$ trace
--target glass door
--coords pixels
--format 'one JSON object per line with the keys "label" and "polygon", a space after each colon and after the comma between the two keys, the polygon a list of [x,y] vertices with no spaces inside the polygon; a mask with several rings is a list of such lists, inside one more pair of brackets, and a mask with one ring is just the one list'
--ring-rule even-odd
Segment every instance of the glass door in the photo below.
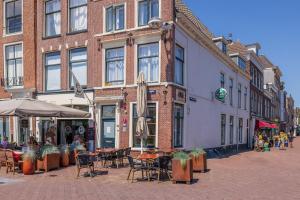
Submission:
{"label": "glass door", "polygon": [[116,106],[112,105],[108,105],[110,106],[102,106],[102,123],[101,146],[105,148],[114,148],[115,146],[115,125],[116,127],[115,116]]}

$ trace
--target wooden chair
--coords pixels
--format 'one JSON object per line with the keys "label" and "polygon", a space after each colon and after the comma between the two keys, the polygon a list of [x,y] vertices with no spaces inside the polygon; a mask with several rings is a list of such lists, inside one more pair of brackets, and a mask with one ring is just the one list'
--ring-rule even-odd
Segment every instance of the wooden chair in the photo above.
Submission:
{"label": "wooden chair", "polygon": [[6,173],[10,172],[9,171],[9,170],[13,172],[14,175],[15,173],[15,169],[18,165],[17,161],[16,163],[13,156],[13,151],[8,149],[5,151],[6,159]]}
{"label": "wooden chair", "polygon": [[5,149],[0,149],[0,171],[2,166],[6,166],[6,158]]}
{"label": "wooden chair", "polygon": [[80,174],[80,170],[84,168],[90,169],[89,170],[90,177],[92,177],[92,173],[94,172],[94,164],[92,160],[91,162],[90,155],[87,153],[81,152],[77,154],[76,155],[75,160],[76,158],[77,174],[77,178],[78,178]]}
{"label": "wooden chair", "polygon": [[130,170],[128,175],[127,180],[129,180],[131,173],[132,175],[131,180],[131,184],[133,181],[135,172],[141,171],[142,173],[142,178],[144,178],[144,170],[147,170],[144,166],[139,164],[135,163],[133,158],[130,156],[126,157],[128,158],[129,166],[130,166]]}

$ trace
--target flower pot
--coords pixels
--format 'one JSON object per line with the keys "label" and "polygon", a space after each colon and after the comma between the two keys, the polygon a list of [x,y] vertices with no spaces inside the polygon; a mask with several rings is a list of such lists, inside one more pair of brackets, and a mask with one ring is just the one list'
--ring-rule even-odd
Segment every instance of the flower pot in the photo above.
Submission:
{"label": "flower pot", "polygon": [[60,159],[60,163],[62,167],[66,167],[69,166],[69,154],[67,153],[62,153]]}
{"label": "flower pot", "polygon": [[35,161],[31,159],[24,159],[23,162],[23,174],[26,175],[30,175],[34,174],[35,170]]}
{"label": "flower pot", "polygon": [[38,160],[37,162],[37,166],[38,170],[44,170],[45,172],[49,172],[47,171],[54,169],[58,169],[60,165],[60,154],[56,153],[51,153],[53,154],[48,154],[43,157],[43,160]]}
{"label": "flower pot", "polygon": [[193,163],[193,171],[196,172],[203,172],[207,171],[207,161],[206,154],[199,154],[199,156],[190,155],[191,158]]}
{"label": "flower pot", "polygon": [[193,164],[192,159],[188,159],[186,162],[186,166],[183,168],[179,159],[172,159],[172,167],[173,183],[180,182],[185,182],[188,184],[190,184],[193,178]]}

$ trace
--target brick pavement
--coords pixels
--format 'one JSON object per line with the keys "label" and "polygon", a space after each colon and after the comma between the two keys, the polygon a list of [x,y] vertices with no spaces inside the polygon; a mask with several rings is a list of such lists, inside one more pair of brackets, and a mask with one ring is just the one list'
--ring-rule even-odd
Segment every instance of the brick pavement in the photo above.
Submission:
{"label": "brick pavement", "polygon": [[128,168],[118,169],[108,169],[108,174],[104,174],[93,178],[75,178],[75,167],[70,167],[63,169],[46,173],[31,176],[15,175],[5,175],[3,167],[0,172],[0,177],[18,180],[9,184],[0,184],[0,200],[23,199],[38,200],[80,199],[99,199],[108,200],[121,199],[140,200],[149,199],[153,200],[158,199],[162,200],[165,199],[224,199],[228,200],[247,199],[286,199],[290,200],[295,199],[300,199],[300,155],[300,138],[295,139],[295,148],[284,151],[277,150],[266,153],[248,152],[221,159],[212,159],[208,161],[210,172],[203,174],[195,174],[196,182],[191,185],[179,184],[175,185],[170,182],[166,182],[158,183],[157,181],[149,182],[138,182],[131,184],[126,179]]}

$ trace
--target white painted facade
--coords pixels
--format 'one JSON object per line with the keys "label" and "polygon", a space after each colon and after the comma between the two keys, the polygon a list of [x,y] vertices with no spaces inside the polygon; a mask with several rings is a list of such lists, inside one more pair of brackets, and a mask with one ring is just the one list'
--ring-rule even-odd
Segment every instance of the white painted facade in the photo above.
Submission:
{"label": "white painted facade", "polygon": [[[247,122],[249,119],[250,81],[243,75],[235,71],[230,67],[226,65],[224,61],[220,60],[211,50],[201,45],[178,26],[177,25],[175,35],[176,43],[185,49],[185,86],[187,90],[187,102],[185,107],[184,126],[184,148],[192,148],[196,147],[211,148],[223,146],[238,144],[247,144]],[[233,79],[233,106],[230,105],[229,96],[227,95],[225,103],[223,103],[214,98],[215,92],[220,86],[220,73],[225,74],[225,87],[228,92],[229,90],[229,82],[230,78]],[[221,145],[221,114],[226,114],[226,124],[225,145]],[[229,125],[230,116],[234,116],[234,125],[233,144],[230,144],[230,123]],[[243,118],[242,142],[238,142],[238,124],[239,118]],[[238,84],[241,84],[242,88],[241,97],[241,108],[238,108]],[[246,87],[247,88],[246,111],[244,108],[244,93]],[[192,96],[193,101],[189,100]]]}

